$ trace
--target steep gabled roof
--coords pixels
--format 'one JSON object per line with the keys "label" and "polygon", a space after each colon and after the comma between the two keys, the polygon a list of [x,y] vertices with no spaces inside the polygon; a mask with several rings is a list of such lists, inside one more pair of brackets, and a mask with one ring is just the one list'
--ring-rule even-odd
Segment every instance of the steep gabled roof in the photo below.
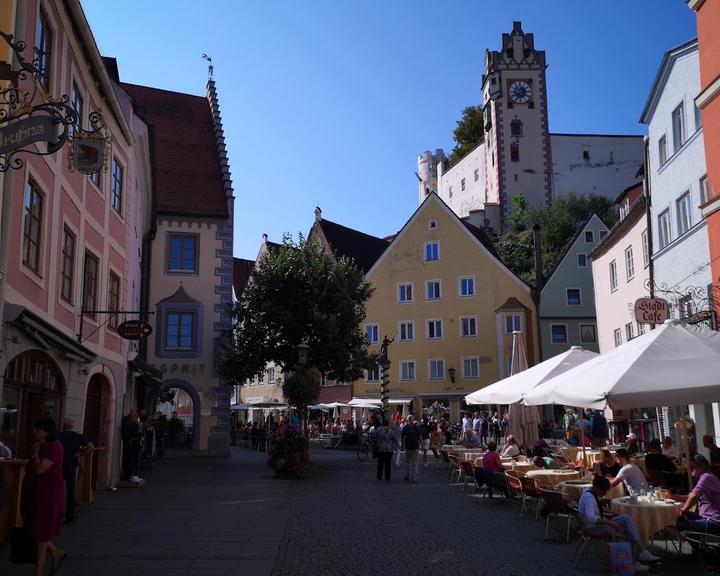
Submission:
{"label": "steep gabled roof", "polygon": [[503,304],[495,310],[496,313],[501,311],[522,310],[530,310],[515,297],[509,297]]}
{"label": "steep gabled roof", "polygon": [[255,261],[253,260],[238,258],[233,258],[233,286],[235,291],[235,295],[239,297],[242,293],[255,267]]}
{"label": "steep gabled roof", "polygon": [[372,266],[388,247],[389,242],[381,238],[375,237],[319,217],[315,225],[319,226],[324,237],[333,252],[338,256],[343,256],[354,260],[358,267],[363,273],[367,273]]}
{"label": "steep gabled roof", "polygon": [[197,304],[200,302],[189,295],[181,284],[178,288],[175,293],[159,302],[163,303],[184,304]]}
{"label": "steep gabled roof", "polygon": [[497,259],[500,260],[500,257],[497,252],[494,243],[490,239],[488,235],[480,228],[466,221],[461,219],[462,223],[469,232]]}
{"label": "steep gabled roof", "polygon": [[152,165],[154,174],[157,214],[192,215],[200,217],[229,218],[220,162],[210,105],[205,97],[196,96],[130,84],[120,84],[133,99],[135,112],[150,126],[152,142]]}

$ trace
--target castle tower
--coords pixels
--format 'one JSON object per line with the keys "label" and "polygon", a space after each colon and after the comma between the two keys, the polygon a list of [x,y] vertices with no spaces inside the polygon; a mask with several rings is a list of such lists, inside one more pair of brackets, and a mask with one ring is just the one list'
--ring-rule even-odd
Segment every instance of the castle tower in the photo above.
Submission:
{"label": "castle tower", "polygon": [[435,153],[428,151],[421,153],[418,157],[418,170],[416,174],[418,178],[419,204],[422,204],[429,193],[432,192],[438,193],[438,166],[440,166],[442,172],[442,166],[445,159],[445,155],[442,149],[436,149]]}
{"label": "castle tower", "polygon": [[544,51],[535,50],[533,34],[523,33],[521,22],[515,21],[511,34],[502,34],[502,51],[486,51],[485,68],[482,84],[485,126],[485,169],[486,179],[485,202],[499,204],[502,230],[507,229],[507,217],[512,208],[512,198],[519,195],[524,197],[528,206],[540,206],[549,204],[552,198],[552,163],[548,125],[546,82],[545,73],[546,65]]}

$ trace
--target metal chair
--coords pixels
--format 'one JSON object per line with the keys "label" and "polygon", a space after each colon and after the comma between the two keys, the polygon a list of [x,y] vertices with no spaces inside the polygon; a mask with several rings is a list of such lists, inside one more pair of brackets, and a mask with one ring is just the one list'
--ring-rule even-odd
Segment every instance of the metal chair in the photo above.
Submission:
{"label": "metal chair", "polygon": [[[516,472],[508,471],[505,474],[508,497],[509,501],[517,501],[524,505],[524,497],[522,484],[519,476]],[[521,507],[521,518],[524,512],[524,511]]]}
{"label": "metal chair", "polygon": [[578,531],[579,540],[573,555],[573,565],[576,566],[584,555],[588,544],[596,542],[609,543],[627,540],[626,536],[617,535],[613,533],[609,534],[593,534],[583,525],[579,517],[577,506],[569,503],[567,505],[574,518]]}
{"label": "metal chair", "polygon": [[446,472],[450,470],[451,468],[448,451],[444,450],[441,450],[440,453],[442,460],[442,466],[441,470]]}
{"label": "metal chair", "polygon": [[545,512],[547,513],[546,524],[545,539],[548,539],[550,520],[552,518],[563,518],[567,519],[566,538],[566,542],[569,542],[570,536],[570,530],[573,519],[573,515],[569,509],[563,494],[557,491],[541,488],[540,490],[545,506]]}
{"label": "metal chair", "polygon": [[536,521],[539,517],[540,509],[542,502],[542,494],[538,485],[535,480],[526,476],[519,477],[522,489],[522,496],[521,517],[523,517],[525,511],[529,500],[536,502],[535,519]]}
{"label": "metal chair", "polygon": [[448,455],[448,458],[451,472],[450,477],[450,482],[452,485],[456,471],[458,476],[455,483],[459,483],[462,473],[462,468],[459,460],[457,456],[453,455]]}
{"label": "metal chair", "polygon": [[443,460],[440,453],[438,452],[437,448],[433,446],[434,447],[431,447],[432,452],[435,458],[435,462],[438,464],[443,465]]}
{"label": "metal chair", "polygon": [[474,466],[470,461],[466,460],[461,460],[460,463],[462,469],[463,475],[463,492],[465,488],[470,480],[477,486],[474,471]]}

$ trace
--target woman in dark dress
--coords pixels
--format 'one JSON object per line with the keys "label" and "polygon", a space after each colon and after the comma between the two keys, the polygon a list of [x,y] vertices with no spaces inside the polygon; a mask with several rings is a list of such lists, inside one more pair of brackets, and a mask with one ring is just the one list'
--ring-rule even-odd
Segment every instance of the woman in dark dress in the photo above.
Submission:
{"label": "woman in dark dress", "polygon": [[57,438],[57,428],[52,418],[43,418],[36,423],[34,430],[36,441],[28,468],[23,491],[22,508],[25,525],[29,528],[37,545],[37,556],[35,568],[35,576],[42,576],[47,555],[51,555],[52,563],[50,574],[56,573],[67,554],[55,546],[51,540],[58,535],[63,514],[65,489],[62,471],[64,448]]}

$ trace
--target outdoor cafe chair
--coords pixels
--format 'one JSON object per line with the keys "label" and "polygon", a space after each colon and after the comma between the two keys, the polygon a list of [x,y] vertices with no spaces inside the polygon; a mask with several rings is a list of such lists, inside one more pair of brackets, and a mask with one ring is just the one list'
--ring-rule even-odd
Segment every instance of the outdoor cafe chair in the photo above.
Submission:
{"label": "outdoor cafe chair", "polygon": [[442,460],[442,471],[448,471],[452,468],[451,467],[449,459],[449,455],[447,451],[445,450],[441,450],[440,453]]}
{"label": "outdoor cafe chair", "polygon": [[615,533],[607,534],[594,534],[584,527],[579,517],[577,505],[569,503],[567,505],[573,517],[578,530],[579,539],[573,555],[573,563],[576,567],[584,555],[588,546],[598,542],[603,543],[609,543],[622,541],[626,541],[628,537],[625,535],[616,535]]}
{"label": "outdoor cafe chair", "polygon": [[434,446],[432,447],[431,448],[432,452],[435,458],[436,463],[441,465],[442,467],[444,463],[444,462],[441,455],[438,451],[438,449]]}
{"label": "outdoor cafe chair", "polygon": [[717,569],[720,565],[720,535],[706,532],[684,531],[680,533],[681,541],[687,542],[691,546],[693,553],[693,557],[698,560],[701,566],[706,573],[717,573]]}
{"label": "outdoor cafe chair", "polygon": [[522,499],[521,516],[522,518],[526,509],[528,501],[533,501],[536,503],[535,520],[539,518],[540,509],[542,504],[542,494],[537,482],[533,479],[526,476],[519,477],[522,489]]}
{"label": "outdoor cafe chair", "polygon": [[567,520],[566,535],[566,542],[570,541],[570,530],[573,519],[573,515],[569,509],[563,494],[558,491],[540,488],[545,507],[545,512],[547,513],[546,524],[545,539],[548,539],[550,520],[552,518],[563,518]]}
{"label": "outdoor cafe chair", "polygon": [[493,473],[495,484],[495,490],[499,491],[505,495],[508,500],[510,495],[507,478],[504,472],[495,472]]}
{"label": "outdoor cafe chair", "polygon": [[469,481],[472,481],[475,485],[476,483],[473,463],[467,460],[461,460],[460,463],[462,469],[463,475],[463,492]]}
{"label": "outdoor cafe chair", "polygon": [[659,470],[646,470],[646,476],[650,484],[657,487],[665,487],[665,477],[663,472]]}
{"label": "outdoor cafe chair", "polygon": [[509,498],[510,501],[518,501],[523,505],[521,509],[521,518],[524,512],[524,496],[522,484],[519,476],[516,472],[508,471],[505,474]]}
{"label": "outdoor cafe chair", "polygon": [[[460,461],[457,456],[453,455],[448,456],[451,471],[450,478],[450,483],[459,483],[462,473],[462,468],[460,464]],[[454,482],[455,473],[457,473],[457,482]]]}

